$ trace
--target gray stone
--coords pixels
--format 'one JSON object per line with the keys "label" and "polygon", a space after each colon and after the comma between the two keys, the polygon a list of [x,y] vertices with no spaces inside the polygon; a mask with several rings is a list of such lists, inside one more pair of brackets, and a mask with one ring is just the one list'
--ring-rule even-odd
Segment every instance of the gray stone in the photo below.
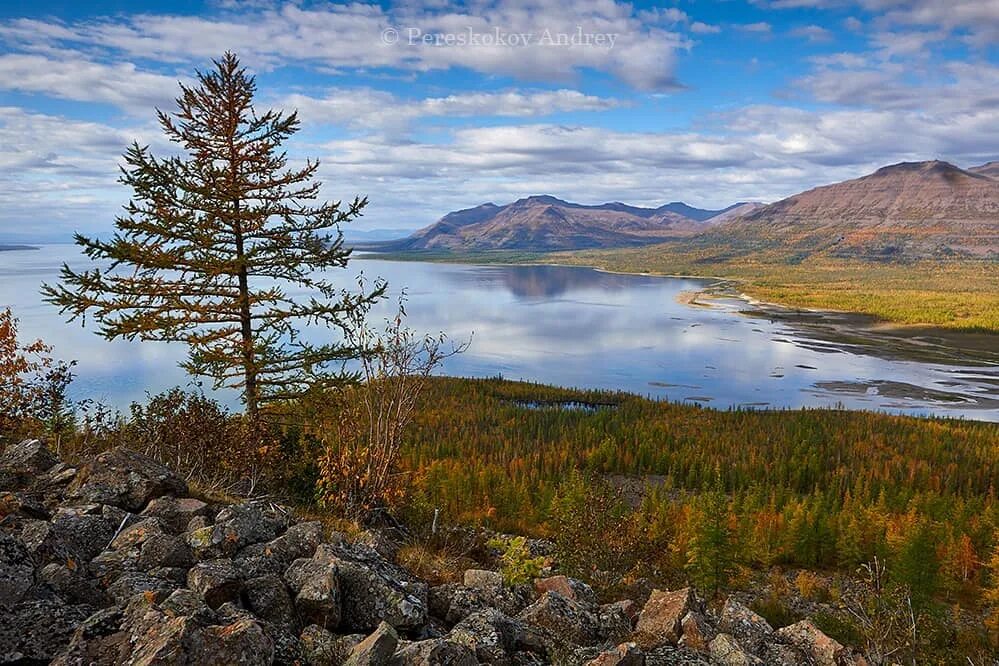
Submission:
{"label": "gray stone", "polygon": [[279,577],[274,575],[265,575],[246,581],[244,593],[248,607],[255,615],[271,624],[289,631],[294,630],[296,621],[294,605],[283,580]]}
{"label": "gray stone", "polygon": [[730,597],[723,608],[718,628],[719,632],[731,635],[752,654],[759,654],[764,644],[773,636],[773,629],[765,619],[734,599]]}
{"label": "gray stone", "polygon": [[204,502],[195,498],[187,497],[159,497],[151,500],[148,505],[142,513],[143,517],[149,517],[158,519],[166,531],[175,534],[179,534],[187,530],[187,527],[193,518],[206,516],[208,511],[208,505]]}
{"label": "gray stone", "polygon": [[728,634],[722,633],[715,637],[709,644],[710,660],[712,665],[721,666],[761,666],[765,663],[746,650],[734,637]]}
{"label": "gray stone", "polygon": [[344,666],[382,666],[389,663],[396,650],[398,643],[398,636],[394,628],[386,622],[382,622],[372,634],[356,645],[344,663]]}
{"label": "gray stone", "polygon": [[230,559],[216,559],[197,563],[188,572],[187,587],[202,595],[209,607],[216,609],[224,603],[238,598],[243,588],[242,580],[238,571]]}
{"label": "gray stone", "polygon": [[284,579],[295,593],[294,606],[304,621],[329,629],[336,628],[340,623],[342,615],[341,592],[337,565],[304,558],[295,560],[285,573]]}
{"label": "gray stone", "polygon": [[599,618],[593,607],[566,598],[554,592],[546,592],[533,604],[520,613],[518,618],[527,624],[545,629],[551,637],[560,642],[567,641],[576,645],[592,645],[601,639]]}
{"label": "gray stone", "polygon": [[27,548],[20,541],[5,533],[0,533],[0,610],[16,605],[33,584],[35,567]]}
{"label": "gray stone", "polygon": [[132,512],[142,511],[152,498],[168,495],[184,495],[187,491],[187,484],[170,470],[151,458],[124,448],[117,448],[100,454],[92,461],[82,467],[66,490],[66,498],[88,502],[110,504]]}

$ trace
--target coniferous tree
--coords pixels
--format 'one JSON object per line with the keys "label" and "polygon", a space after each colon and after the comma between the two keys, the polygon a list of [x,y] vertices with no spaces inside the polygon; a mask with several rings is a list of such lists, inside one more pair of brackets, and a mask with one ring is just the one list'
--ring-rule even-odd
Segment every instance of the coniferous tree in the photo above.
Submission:
{"label": "coniferous tree", "polygon": [[[297,114],[254,110],[255,82],[232,53],[226,53],[210,72],[199,72],[197,87],[182,86],[175,113],[156,112],[165,136],[178,146],[180,155],[158,158],[136,142],[126,152],[120,181],[132,189],[133,197],[116,220],[116,232],[108,241],[76,235],[76,241],[91,260],[109,263],[108,267],[77,272],[64,265],[61,285],[44,287],[45,296],[73,318],[93,315],[104,337],[187,343],[190,355],[183,365],[190,373],[212,377],[216,386],[241,389],[249,415],[255,416],[261,402],[292,397],[317,384],[333,385],[352,378],[341,365],[361,351],[343,342],[315,345],[304,340],[300,329],[307,324],[343,329],[350,324],[349,313],[366,308],[383,295],[384,283],[356,295],[337,288],[322,275],[326,270],[345,267],[350,255],[338,226],[357,217],[367,202],[360,197],[342,208],[340,202],[315,203],[321,185],[315,178],[319,163],[311,160],[297,168],[291,167],[280,145],[300,128]],[[295,296],[295,290],[313,293],[308,299]]]}
{"label": "coniferous tree", "polygon": [[714,487],[700,498],[695,509],[692,534],[688,548],[687,571],[695,585],[703,592],[715,595],[726,586],[735,569],[735,534],[730,524],[730,515],[729,502],[721,479],[720,468],[716,467]]}

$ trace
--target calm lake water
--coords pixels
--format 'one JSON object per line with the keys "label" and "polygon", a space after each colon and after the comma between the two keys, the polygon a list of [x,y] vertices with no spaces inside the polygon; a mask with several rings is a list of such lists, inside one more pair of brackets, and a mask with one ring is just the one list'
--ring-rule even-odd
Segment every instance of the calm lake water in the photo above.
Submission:
{"label": "calm lake water", "polygon": [[[683,304],[679,297],[709,284],[701,280],[608,274],[584,268],[544,266],[483,266],[396,262],[363,258],[354,260],[352,270],[387,279],[394,293],[407,288],[409,325],[417,331],[445,332],[457,341],[473,337],[469,351],[448,361],[443,373],[467,376],[501,376],[567,386],[626,390],[659,399],[696,402],[711,407],[789,408],[823,406],[999,421],[999,348],[994,337],[895,333],[870,327],[862,318],[832,314],[799,314],[754,308],[737,299],[713,301],[709,308]],[[41,337],[53,344],[59,357],[78,360],[74,397],[100,399],[122,407],[153,392],[192,381],[176,365],[185,353],[181,346],[153,343],[108,342],[78,323],[66,324],[55,308],[40,301],[39,285],[56,279],[61,262],[86,266],[75,247],[59,245],[32,251],[0,252],[0,307],[10,306],[21,321],[22,337]],[[236,404],[232,395],[221,395],[225,401]]]}

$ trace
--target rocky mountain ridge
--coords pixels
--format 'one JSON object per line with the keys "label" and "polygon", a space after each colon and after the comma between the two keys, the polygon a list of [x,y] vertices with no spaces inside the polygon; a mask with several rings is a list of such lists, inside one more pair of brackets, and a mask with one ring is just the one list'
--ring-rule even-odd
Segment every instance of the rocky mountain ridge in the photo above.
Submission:
{"label": "rocky mountain ridge", "polygon": [[631,599],[602,605],[591,588],[580,581],[555,574],[524,585],[508,586],[496,571],[470,569],[459,583],[430,586],[392,561],[392,545],[373,532],[351,542],[341,533],[327,533],[319,522],[298,522],[288,509],[264,500],[216,505],[191,496],[187,484],[170,470],[146,456],[121,448],[105,452],[78,468],[59,461],[42,443],[30,440],[8,445],[0,458],[0,662],[26,664],[272,664],[420,665],[531,664],[765,664],[841,666],[866,664],[862,657],[826,636],[807,619],[776,631],[762,618],[731,598],[720,611],[712,611],[690,590],[654,590],[642,606]]}
{"label": "rocky mountain ridge", "polygon": [[730,222],[713,227],[697,238],[698,244],[722,247],[773,248],[789,252],[825,252],[851,258],[901,257],[910,258],[954,256],[987,257],[999,253],[999,181],[990,176],[997,171],[995,163],[967,170],[943,161],[897,163],[860,178],[815,188],[749,212]]}
{"label": "rocky mountain ridge", "polygon": [[705,210],[692,207],[680,202],[673,202],[654,209],[632,206],[618,202],[590,205],[571,203],[549,195],[528,197],[503,206],[488,203],[472,208],[451,212],[434,224],[418,231],[408,238],[385,244],[384,250],[517,250],[544,251],[580,249],[602,247],[623,247],[654,243],[695,234],[712,224],[714,219],[744,204],[738,204],[722,210]]}

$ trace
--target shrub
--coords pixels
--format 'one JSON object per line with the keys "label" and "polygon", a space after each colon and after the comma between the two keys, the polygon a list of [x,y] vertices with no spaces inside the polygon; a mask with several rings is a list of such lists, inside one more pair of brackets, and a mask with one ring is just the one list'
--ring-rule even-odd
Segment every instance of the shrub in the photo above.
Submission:
{"label": "shrub", "polygon": [[24,344],[18,338],[18,321],[9,308],[0,312],[0,434],[13,439],[35,435],[48,434],[58,438],[71,429],[73,421],[71,404],[66,395],[67,389],[73,378],[72,368],[76,362],[63,362],[52,357],[52,347],[39,340]]}
{"label": "shrub", "polygon": [[506,584],[512,586],[527,583],[540,576],[545,563],[544,557],[532,557],[524,536],[518,536],[510,538],[494,538],[488,542],[488,546],[501,552],[500,561],[502,574]]}
{"label": "shrub", "polygon": [[801,597],[808,600],[818,602],[827,602],[830,598],[830,592],[828,583],[819,575],[809,571],[802,571],[796,576],[795,585]]}

